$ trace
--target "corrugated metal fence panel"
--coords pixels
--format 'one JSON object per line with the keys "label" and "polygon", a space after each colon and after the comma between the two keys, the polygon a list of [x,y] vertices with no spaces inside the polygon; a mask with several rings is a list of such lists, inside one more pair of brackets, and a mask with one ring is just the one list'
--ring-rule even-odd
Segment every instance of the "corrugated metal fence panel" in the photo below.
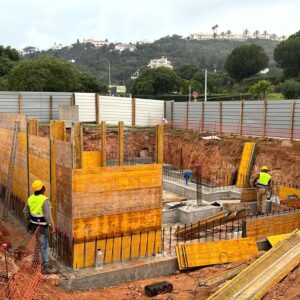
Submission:
{"label": "corrugated metal fence panel", "polygon": [[23,113],[27,115],[29,119],[30,118],[37,119],[41,122],[49,122],[50,118],[50,101],[49,101],[51,93],[39,92],[21,92],[22,98],[23,107],[22,109]]}
{"label": "corrugated metal fence panel", "polygon": [[262,136],[263,134],[263,122],[264,102],[262,101],[244,101],[243,118],[243,135]]}
{"label": "corrugated metal fence panel", "polygon": [[19,112],[18,96],[19,94],[15,92],[9,92],[3,91],[5,92],[0,91],[0,112],[4,112],[17,113]]}
{"label": "corrugated metal fence panel", "polygon": [[95,122],[96,120],[96,113],[95,98],[95,94],[93,93],[75,93],[75,104],[79,106],[79,121],[82,122]]}
{"label": "corrugated metal fence panel", "polygon": [[186,124],[186,114],[187,102],[174,102],[173,111],[173,127],[179,129],[184,129]]}
{"label": "corrugated metal fence panel", "polygon": [[293,138],[296,139],[300,139],[300,100],[296,100],[295,106],[294,119],[294,123]]}
{"label": "corrugated metal fence panel", "polygon": [[219,129],[219,102],[206,102],[204,105],[204,131],[218,131]]}
{"label": "corrugated metal fence panel", "polygon": [[223,133],[234,134],[238,134],[239,132],[240,114],[240,110],[241,106],[240,102],[232,101],[224,101],[226,102],[222,102],[222,131]]}
{"label": "corrugated metal fence panel", "polygon": [[52,97],[53,115],[53,119],[58,119],[59,117],[59,106],[62,105],[71,105],[72,103],[72,93],[51,93]]}
{"label": "corrugated metal fence panel", "polygon": [[100,121],[105,121],[109,124],[118,124],[119,121],[123,121],[125,125],[129,125],[129,127],[132,123],[132,99],[130,98],[121,97],[101,96],[100,94],[99,101]]}
{"label": "corrugated metal fence panel", "polygon": [[171,107],[173,102],[174,104],[174,101],[166,101],[166,118],[168,122],[170,122],[172,118],[171,113]]}
{"label": "corrugated metal fence panel", "polygon": [[202,103],[189,102],[188,105],[188,129],[195,130],[201,130],[201,117]]}
{"label": "corrugated metal fence panel", "polygon": [[288,138],[290,134],[291,116],[292,107],[293,101],[291,100],[285,100],[284,102],[280,101],[267,101],[266,126],[266,136],[271,137],[275,137]]}
{"label": "corrugated metal fence panel", "polygon": [[146,126],[160,124],[162,120],[164,117],[164,101],[159,100],[141,99],[136,98],[136,125],[139,126]]}

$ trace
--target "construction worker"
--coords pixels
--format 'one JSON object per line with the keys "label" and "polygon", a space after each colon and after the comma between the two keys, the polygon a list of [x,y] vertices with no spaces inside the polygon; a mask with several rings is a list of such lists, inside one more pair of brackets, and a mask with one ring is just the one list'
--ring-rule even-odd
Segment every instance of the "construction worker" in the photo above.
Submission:
{"label": "construction worker", "polygon": [[271,176],[269,173],[268,167],[266,166],[262,166],[260,172],[255,178],[254,181],[254,186],[256,186],[257,194],[257,212],[260,213],[265,213],[266,211],[267,190],[269,187],[270,189],[271,181]]}
{"label": "construction worker", "polygon": [[40,239],[42,262],[42,274],[50,274],[57,273],[57,270],[52,268],[49,262],[47,249],[48,247],[48,228],[50,228],[53,232],[54,228],[53,224],[53,219],[51,213],[51,207],[49,199],[44,195],[46,189],[45,188],[44,183],[40,180],[35,180],[32,184],[32,189],[34,193],[29,197],[23,211],[25,216],[26,221],[29,223],[28,227],[31,231],[35,231],[39,226],[40,230]]}

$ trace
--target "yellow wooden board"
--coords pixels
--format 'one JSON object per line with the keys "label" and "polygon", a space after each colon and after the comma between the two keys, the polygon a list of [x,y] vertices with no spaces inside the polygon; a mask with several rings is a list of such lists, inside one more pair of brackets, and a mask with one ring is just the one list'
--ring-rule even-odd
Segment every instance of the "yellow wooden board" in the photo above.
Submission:
{"label": "yellow wooden board", "polygon": [[97,167],[101,167],[102,163],[101,161],[102,155],[100,151],[84,151],[82,154],[82,160],[83,165],[82,168],[84,169],[88,169]]}
{"label": "yellow wooden board", "polygon": [[74,258],[73,265],[74,269],[79,269],[81,268],[95,265],[95,256],[98,252],[94,250],[101,250],[103,254],[103,259],[104,263],[109,263],[133,260],[142,257],[149,257],[162,251],[161,246],[161,229],[155,230],[138,234],[128,235],[122,237],[118,237],[105,239],[100,239],[83,242],[75,242],[74,249]]}
{"label": "yellow wooden board", "polygon": [[180,245],[177,246],[177,251],[179,267],[183,269],[208,265],[229,263],[230,262],[241,261],[249,259],[252,255],[258,253],[258,250],[255,238],[239,238],[241,239],[226,240],[222,241],[210,242],[203,242]]}
{"label": "yellow wooden board", "polygon": [[41,180],[50,182],[50,160],[48,159],[43,159],[43,158],[31,155],[29,155],[29,172],[35,175],[36,176]]}
{"label": "yellow wooden board", "polygon": [[255,143],[247,142],[246,142],[243,149],[242,156],[238,173],[238,176],[236,186],[240,188],[244,187],[246,182],[248,172],[252,155],[255,145]]}
{"label": "yellow wooden board", "polygon": [[85,238],[93,237],[97,236],[102,237],[106,235],[114,235],[130,233],[132,232],[149,230],[161,227],[162,219],[162,215],[161,208],[154,209],[134,212],[130,212],[111,215],[97,216],[89,218],[73,220],[73,236],[77,239],[87,237]]}
{"label": "yellow wooden board", "polygon": [[294,195],[298,196],[299,199],[300,197],[300,189],[284,186],[280,186],[279,189],[279,198],[281,199],[285,199],[289,196],[287,195]]}
{"label": "yellow wooden board", "polygon": [[291,236],[292,233],[286,233],[288,234],[284,234],[272,236],[267,237],[267,239],[270,243],[273,247],[274,246],[281,241]]}

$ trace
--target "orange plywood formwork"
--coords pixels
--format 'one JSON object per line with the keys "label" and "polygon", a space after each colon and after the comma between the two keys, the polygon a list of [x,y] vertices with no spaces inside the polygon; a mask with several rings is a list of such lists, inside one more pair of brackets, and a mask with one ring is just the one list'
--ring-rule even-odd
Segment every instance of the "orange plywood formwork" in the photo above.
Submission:
{"label": "orange plywood formwork", "polygon": [[298,199],[288,199],[280,200],[280,204],[290,208],[300,208],[300,198],[296,198]]}
{"label": "orange plywood formwork", "polygon": [[254,262],[233,279],[229,281],[210,297],[208,299],[212,300],[233,299],[249,299],[256,300],[260,299],[274,286],[279,282],[300,263],[300,234],[298,230],[286,239],[281,241]]}
{"label": "orange plywood formwork", "polygon": [[88,169],[92,168],[101,167],[102,165],[102,160],[101,162],[102,156],[102,155],[100,151],[83,151],[82,154],[82,168],[84,169]]}
{"label": "orange plywood formwork", "polygon": [[264,238],[269,236],[282,234],[291,232],[296,229],[300,228],[300,212],[288,212],[282,214],[259,217],[245,220],[243,226],[243,235],[247,237],[253,237],[257,239]]}
{"label": "orange plywood formwork", "polygon": [[245,187],[247,187],[248,183],[248,179],[252,169],[253,159],[254,161],[255,150],[256,144],[251,142],[246,142],[243,149],[242,156],[238,173],[238,176],[236,186],[240,188]]}
{"label": "orange plywood formwork", "polygon": [[222,264],[230,262],[241,261],[249,259],[250,257],[258,252],[256,241],[254,238],[242,238],[238,239],[228,240],[223,241],[209,242],[202,242],[187,244],[181,244],[176,246],[176,251],[180,270],[209,265],[218,264]]}
{"label": "orange plywood formwork", "polygon": [[250,202],[257,201],[257,193],[256,188],[243,188],[241,191],[241,202]]}
{"label": "orange plywood formwork", "polygon": [[283,200],[283,199],[287,199],[290,196],[294,196],[298,198],[300,198],[300,189],[291,187],[284,186],[280,186],[279,189],[279,198]]}

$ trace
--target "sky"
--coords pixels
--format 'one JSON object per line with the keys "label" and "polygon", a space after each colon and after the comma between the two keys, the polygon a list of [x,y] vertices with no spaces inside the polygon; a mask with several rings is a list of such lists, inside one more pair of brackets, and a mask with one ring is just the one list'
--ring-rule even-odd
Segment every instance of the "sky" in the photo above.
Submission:
{"label": "sky", "polygon": [[107,39],[111,42],[134,42],[146,39],[152,41],[168,35],[178,34],[185,37],[197,32],[212,33],[211,29],[216,23],[219,27],[218,32],[229,30],[233,33],[242,33],[246,28],[252,33],[256,30],[288,36],[300,30],[300,23],[299,18],[300,0],[180,0],[98,0],[1,0],[0,11],[0,45],[10,46],[19,49],[29,46],[34,46],[40,49],[46,49],[57,43],[66,46],[80,40],[91,38],[99,40]]}

